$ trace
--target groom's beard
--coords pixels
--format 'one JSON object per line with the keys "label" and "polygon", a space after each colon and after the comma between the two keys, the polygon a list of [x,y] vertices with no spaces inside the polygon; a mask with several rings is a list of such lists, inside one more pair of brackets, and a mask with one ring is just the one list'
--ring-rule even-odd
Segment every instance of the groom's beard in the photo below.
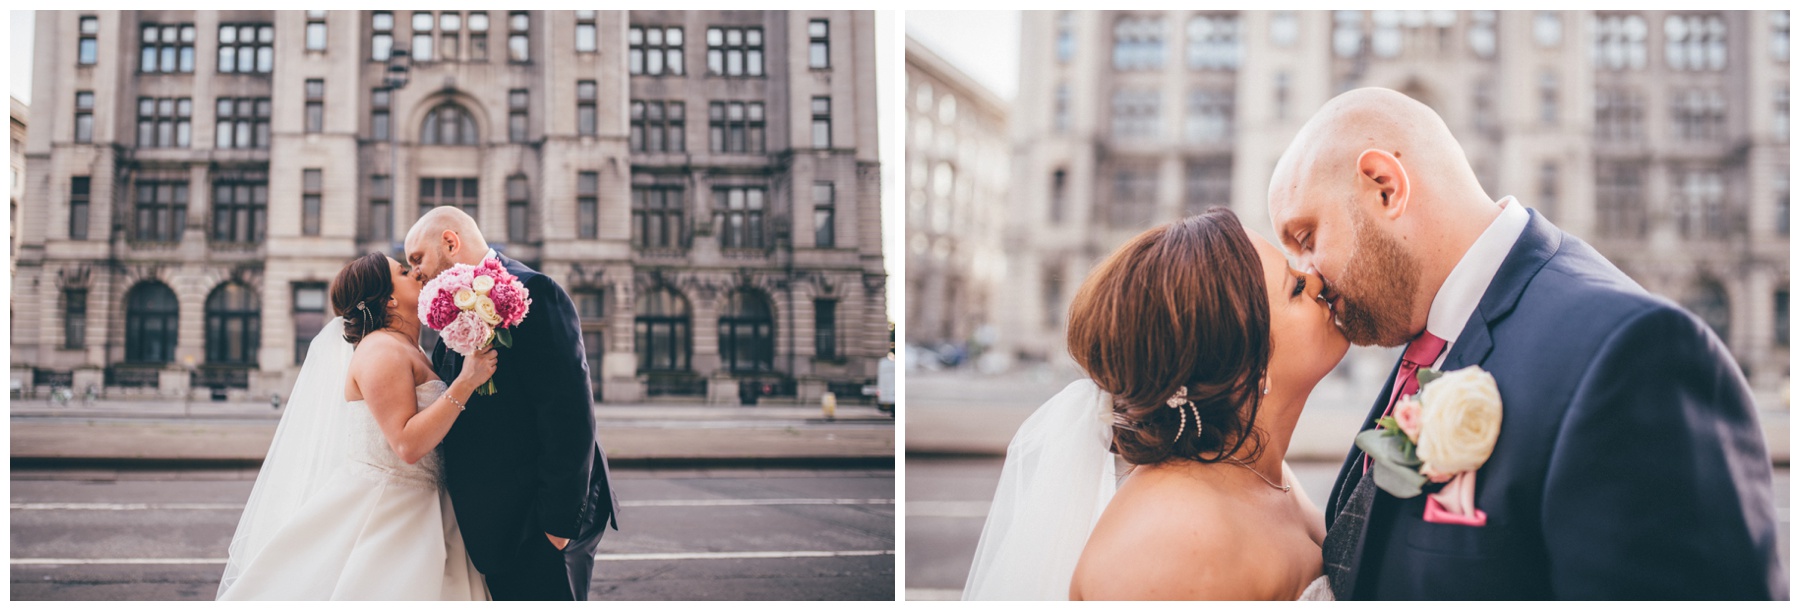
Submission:
{"label": "groom's beard", "polygon": [[1410,332],[1409,322],[1419,269],[1417,262],[1397,241],[1375,228],[1361,211],[1353,213],[1355,250],[1339,279],[1329,287],[1340,296],[1336,311],[1336,322],[1348,340],[1357,345],[1399,346],[1409,341],[1414,334]]}

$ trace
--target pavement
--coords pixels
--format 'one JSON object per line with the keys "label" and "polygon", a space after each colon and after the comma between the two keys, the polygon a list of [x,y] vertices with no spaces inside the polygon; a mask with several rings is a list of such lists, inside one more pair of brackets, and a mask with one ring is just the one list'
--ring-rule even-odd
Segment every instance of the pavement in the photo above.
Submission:
{"label": "pavement", "polygon": [[[668,404],[599,405],[595,407],[598,437],[614,466],[760,466],[893,468],[896,449],[894,416],[871,406],[839,404],[833,420],[825,420],[820,407],[788,405],[732,406]],[[64,405],[42,400],[14,400],[11,405],[11,454],[13,467],[102,466],[127,461],[142,466],[255,465],[265,454],[281,413],[266,403],[151,401],[76,401]]]}
{"label": "pavement", "polygon": [[[607,533],[599,544],[590,600],[895,600],[895,472],[884,469],[622,469],[612,474],[621,505],[619,531]],[[255,468],[191,470],[13,469],[10,494],[11,600],[213,600],[232,534],[256,474]]]}

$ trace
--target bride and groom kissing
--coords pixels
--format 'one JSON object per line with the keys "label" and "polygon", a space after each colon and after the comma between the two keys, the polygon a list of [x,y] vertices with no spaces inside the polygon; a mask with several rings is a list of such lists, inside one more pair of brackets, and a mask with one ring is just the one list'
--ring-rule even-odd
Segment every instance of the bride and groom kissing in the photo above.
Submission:
{"label": "bride and groom kissing", "polygon": [[[617,504],[603,451],[596,440],[588,367],[574,303],[554,280],[490,249],[473,219],[455,207],[437,207],[422,215],[405,239],[406,263],[375,252],[346,264],[329,287],[335,317],[313,340],[233,538],[217,598],[228,600],[586,600],[598,542],[608,525],[616,529]],[[429,358],[419,346],[421,293],[426,284],[459,264],[487,269],[488,278],[517,281],[529,298],[508,300],[529,308],[505,340],[463,356],[440,342]],[[491,382],[496,392],[478,395],[477,390]]]}
{"label": "bride and groom kissing", "polygon": [[[1447,126],[1429,107],[1389,89],[1358,89],[1332,99],[1303,126],[1273,171],[1267,205],[1280,246],[1244,229],[1231,211],[1220,208],[1146,231],[1118,249],[1089,275],[1070,306],[1067,350],[1087,375],[1046,402],[1020,427],[1011,444],[964,592],[965,599],[1787,599],[1789,583],[1779,551],[1771,465],[1746,381],[1721,340],[1698,318],[1639,286],[1594,249],[1512,198],[1489,199]],[[1321,506],[1298,487],[1283,458],[1307,396],[1352,345],[1406,346]]]}

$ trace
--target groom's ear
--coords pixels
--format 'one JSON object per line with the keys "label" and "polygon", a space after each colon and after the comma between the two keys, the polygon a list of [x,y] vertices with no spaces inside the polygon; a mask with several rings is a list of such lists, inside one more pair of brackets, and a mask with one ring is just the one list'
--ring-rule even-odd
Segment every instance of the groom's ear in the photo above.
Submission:
{"label": "groom's ear", "polygon": [[1398,152],[1390,152],[1378,149],[1369,149],[1362,152],[1357,159],[1360,191],[1368,194],[1368,201],[1380,207],[1373,212],[1391,220],[1397,219],[1405,213],[1409,201],[1410,183]]}

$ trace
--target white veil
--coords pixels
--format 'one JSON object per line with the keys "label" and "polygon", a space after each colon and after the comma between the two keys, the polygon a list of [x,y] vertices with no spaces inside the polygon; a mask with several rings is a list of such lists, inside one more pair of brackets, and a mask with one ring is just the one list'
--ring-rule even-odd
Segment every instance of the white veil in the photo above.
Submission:
{"label": "white veil", "polygon": [[1112,416],[1110,398],[1089,379],[1075,381],[1038,408],[1023,424],[1010,443],[1000,479],[963,592],[963,600],[1067,600],[1073,573],[1091,530],[1117,487],[1115,462],[1110,451]]}
{"label": "white veil", "polygon": [[344,396],[353,346],[343,339],[343,322],[341,317],[333,319],[313,338],[229,548],[229,554],[218,591],[220,597],[233,585],[246,567],[265,547],[273,536],[294,517],[303,504],[347,462],[351,412]]}

